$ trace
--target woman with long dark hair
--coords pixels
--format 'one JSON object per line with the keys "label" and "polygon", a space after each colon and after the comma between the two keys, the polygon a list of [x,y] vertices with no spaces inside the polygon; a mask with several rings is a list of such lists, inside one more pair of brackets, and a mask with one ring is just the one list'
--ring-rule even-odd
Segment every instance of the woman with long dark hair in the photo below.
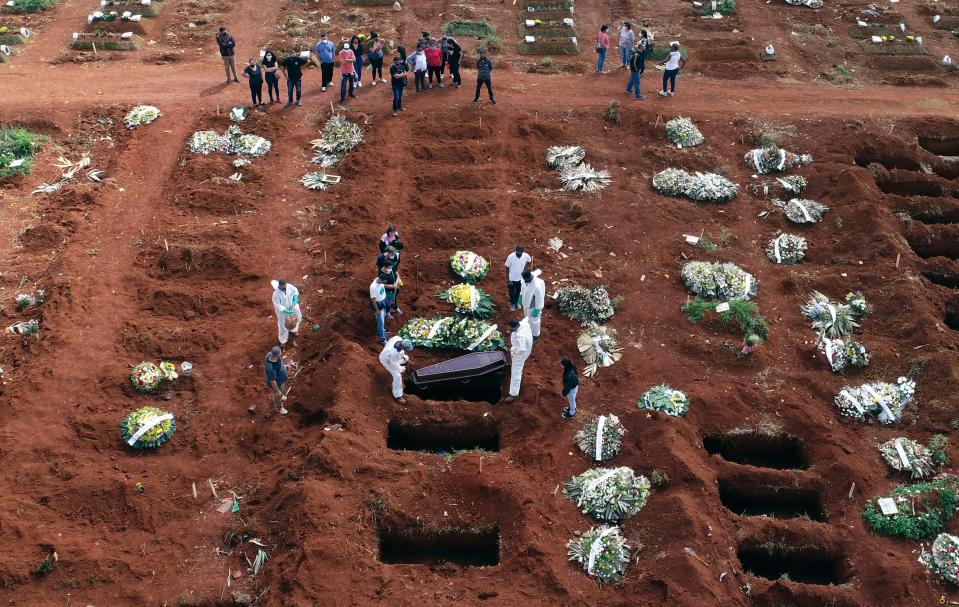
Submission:
{"label": "woman with long dark hair", "polygon": [[361,77],[364,60],[363,59],[364,48],[362,43],[357,35],[353,35],[349,42],[349,46],[353,53],[354,57],[354,78],[357,89],[361,87]]}
{"label": "woman with long dark hair", "polygon": [[561,362],[563,369],[563,373],[562,377],[563,385],[562,395],[568,400],[568,406],[562,411],[562,416],[567,419],[574,418],[576,411],[576,398],[578,391],[579,383],[577,370],[573,362],[567,357],[562,357]]}
{"label": "woman with long dark hair", "polygon": [[274,53],[270,50],[266,50],[262,60],[262,66],[266,81],[269,99],[271,104],[276,103],[280,101],[280,97],[277,72],[278,68],[277,59]]}

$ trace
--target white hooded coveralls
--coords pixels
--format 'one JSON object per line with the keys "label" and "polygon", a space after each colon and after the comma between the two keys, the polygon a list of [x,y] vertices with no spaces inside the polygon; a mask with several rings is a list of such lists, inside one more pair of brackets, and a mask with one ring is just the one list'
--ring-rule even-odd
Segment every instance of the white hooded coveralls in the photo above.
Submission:
{"label": "white hooded coveralls", "polygon": [[[529,321],[530,328],[533,337],[540,337],[542,312],[545,302],[546,289],[544,280],[535,275],[530,283],[523,281],[521,291],[522,304],[524,313]],[[535,314],[532,310],[536,310]]]}
{"label": "white hooded coveralls", "polygon": [[272,301],[278,320],[278,336],[280,345],[286,345],[290,332],[285,325],[285,320],[287,316],[285,310],[292,310],[296,319],[296,325],[293,331],[298,333],[302,319],[302,313],[299,304],[293,305],[293,296],[296,295],[298,300],[298,288],[288,283],[284,292],[278,288],[273,291]]}
{"label": "white hooded coveralls", "polygon": [[398,336],[394,336],[387,341],[385,346],[380,354],[379,359],[384,368],[389,371],[392,377],[392,396],[397,399],[403,397],[403,389],[402,374],[405,370],[405,364],[410,359],[402,349],[397,350],[396,345],[403,340]]}
{"label": "white hooded coveralls", "polygon": [[511,333],[511,347],[510,351],[511,359],[511,363],[509,396],[518,396],[520,392],[523,371],[525,363],[531,352],[533,344],[532,335],[528,318],[525,318],[520,321],[519,327]]}

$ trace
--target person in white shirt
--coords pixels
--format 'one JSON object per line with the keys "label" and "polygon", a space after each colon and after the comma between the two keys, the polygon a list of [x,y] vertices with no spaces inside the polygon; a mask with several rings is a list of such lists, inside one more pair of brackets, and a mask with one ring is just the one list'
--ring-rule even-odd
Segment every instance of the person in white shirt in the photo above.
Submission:
{"label": "person in white shirt", "polygon": [[521,290],[522,273],[527,270],[528,266],[532,260],[530,255],[524,251],[524,247],[517,245],[514,252],[508,256],[504,265],[507,269],[508,279],[508,292],[510,304],[510,310],[516,310],[520,308],[519,301]]}
{"label": "person in white shirt", "polygon": [[542,310],[545,304],[545,282],[536,275],[528,271],[522,273],[523,281],[521,295],[523,312],[529,320],[532,337],[534,342],[538,340],[540,335],[541,327]]}
{"label": "person in white shirt", "polygon": [[523,369],[532,349],[533,341],[528,318],[518,321],[514,319],[510,320],[511,336],[511,347],[510,351],[511,361],[510,382],[508,395],[504,402],[511,402],[516,400],[520,392]]}
{"label": "person in white shirt", "polygon": [[620,29],[618,34],[619,40],[618,45],[620,50],[622,63],[621,67],[625,68],[629,67],[632,51],[634,44],[634,33],[631,28],[631,23],[626,21]]}
{"label": "person in white shirt", "polygon": [[297,288],[281,279],[271,281],[274,291],[272,297],[272,302],[278,319],[278,336],[280,345],[285,345],[291,335],[294,339],[299,330],[302,319],[302,314],[299,304],[299,293]]}
{"label": "person in white shirt", "polygon": [[[685,63],[685,61],[680,51],[680,44],[678,41],[670,42],[670,52],[666,59],[658,64],[664,66],[663,79],[663,87],[659,94],[662,96],[674,96],[676,80],[678,73]],[[670,89],[667,94],[667,83],[670,83]]]}
{"label": "person in white shirt", "polygon": [[375,314],[376,320],[377,331],[381,344],[385,345],[387,341],[385,326],[385,317],[389,307],[385,287],[378,274],[370,285],[370,304]]}
{"label": "person in white shirt", "polygon": [[405,404],[406,400],[403,396],[403,384],[402,375],[405,371],[405,364],[410,360],[406,352],[412,351],[414,347],[411,341],[398,336],[394,336],[387,341],[384,348],[380,354],[379,359],[381,363],[390,373],[392,377],[392,396],[401,404]]}
{"label": "person in white shirt", "polygon": [[407,58],[407,62],[414,74],[415,88],[415,94],[420,94],[421,89],[424,93],[426,89],[425,77],[428,69],[426,56],[424,52],[424,48],[422,44],[418,44],[417,49],[414,53]]}

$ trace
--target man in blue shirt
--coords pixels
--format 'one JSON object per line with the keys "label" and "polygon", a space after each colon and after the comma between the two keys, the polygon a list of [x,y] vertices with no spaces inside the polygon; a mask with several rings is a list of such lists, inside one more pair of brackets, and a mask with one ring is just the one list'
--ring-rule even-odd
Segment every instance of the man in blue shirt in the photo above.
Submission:
{"label": "man in blue shirt", "polygon": [[286,415],[288,412],[282,404],[285,397],[282,388],[288,379],[288,374],[286,366],[283,362],[281,348],[275,345],[270,352],[266,355],[264,363],[265,369],[266,382],[272,393],[272,397],[274,405],[274,410],[278,412],[282,415]]}
{"label": "man in blue shirt", "polygon": [[327,87],[332,85],[334,65],[335,45],[327,38],[327,33],[321,33],[320,40],[316,45],[314,50],[320,64],[322,74],[321,91],[326,91]]}

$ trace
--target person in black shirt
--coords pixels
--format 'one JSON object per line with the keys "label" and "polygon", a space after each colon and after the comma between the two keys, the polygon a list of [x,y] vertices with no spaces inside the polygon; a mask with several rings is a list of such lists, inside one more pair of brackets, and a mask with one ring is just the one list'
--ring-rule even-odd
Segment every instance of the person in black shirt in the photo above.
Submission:
{"label": "person in black shirt", "polygon": [[563,385],[562,395],[566,397],[569,405],[562,411],[562,417],[569,419],[575,416],[576,410],[576,398],[578,391],[579,383],[577,370],[574,364],[568,357],[563,357],[561,361],[563,368],[563,373],[562,377]]}
{"label": "person in black shirt", "polygon": [[263,74],[262,68],[256,63],[255,59],[250,58],[248,66],[243,71],[245,77],[249,79],[249,83],[253,105],[254,106],[262,105],[262,96]]}
{"label": "person in black shirt", "polygon": [[447,37],[446,44],[447,49],[445,55],[445,60],[449,68],[452,81],[455,87],[459,88],[462,82],[459,71],[460,62],[462,57],[462,47],[451,37]]}
{"label": "person in black shirt", "polygon": [[396,116],[398,111],[404,111],[402,104],[402,95],[404,90],[408,83],[407,76],[407,68],[400,56],[393,57],[393,64],[390,69],[391,80],[393,96],[392,116]]}
{"label": "person in black shirt", "polygon": [[364,58],[364,46],[357,35],[352,35],[349,45],[354,54],[354,70],[355,84],[357,88],[362,88],[361,80]]}
{"label": "person in black shirt", "polygon": [[493,63],[488,57],[486,51],[480,50],[479,54],[480,58],[476,61],[477,79],[476,90],[473,103],[478,103],[482,85],[486,85],[489,96],[489,103],[495,105],[493,94],[491,79],[491,73],[493,69]]}
{"label": "person in black shirt", "polygon": [[282,61],[281,66],[287,79],[288,101],[285,107],[290,107],[293,103],[293,92],[295,87],[296,93],[296,104],[302,107],[301,97],[302,87],[301,83],[302,73],[302,66],[307,64],[308,60],[300,56],[297,50],[293,50],[287,58]]}
{"label": "person in black shirt", "polygon": [[[263,56],[262,63],[262,70],[265,75],[265,79],[267,86],[270,103],[277,103],[281,100],[279,91],[277,69],[278,71],[277,59],[274,53],[270,50],[266,50]],[[275,92],[275,100],[274,97],[274,90]]]}

